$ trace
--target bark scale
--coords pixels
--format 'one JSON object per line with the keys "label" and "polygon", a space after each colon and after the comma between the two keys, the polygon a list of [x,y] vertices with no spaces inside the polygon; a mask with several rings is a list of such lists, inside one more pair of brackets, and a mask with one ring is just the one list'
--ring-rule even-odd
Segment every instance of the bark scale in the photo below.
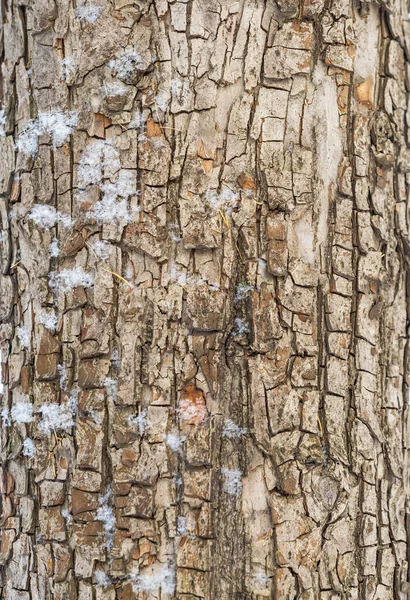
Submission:
{"label": "bark scale", "polygon": [[407,5],[397,0],[375,2],[264,0],[113,1],[77,6],[67,0],[13,0],[2,2],[0,150],[1,237],[0,332],[3,380],[1,446],[1,596],[4,600],[253,599],[408,599],[408,358],[407,343],[410,159],[408,125],[410,30]]}

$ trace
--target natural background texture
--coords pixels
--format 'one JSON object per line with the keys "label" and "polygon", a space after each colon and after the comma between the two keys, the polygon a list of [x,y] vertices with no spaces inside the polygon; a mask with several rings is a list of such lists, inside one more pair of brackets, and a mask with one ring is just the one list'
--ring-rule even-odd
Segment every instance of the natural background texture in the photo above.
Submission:
{"label": "natural background texture", "polygon": [[353,2],[346,0],[180,0],[114,0],[82,5],[66,0],[3,0],[0,135],[1,250],[0,327],[3,392],[1,399],[1,598],[5,600],[303,599],[402,600],[408,598],[408,428],[407,345],[410,160],[410,22],[405,1]]}

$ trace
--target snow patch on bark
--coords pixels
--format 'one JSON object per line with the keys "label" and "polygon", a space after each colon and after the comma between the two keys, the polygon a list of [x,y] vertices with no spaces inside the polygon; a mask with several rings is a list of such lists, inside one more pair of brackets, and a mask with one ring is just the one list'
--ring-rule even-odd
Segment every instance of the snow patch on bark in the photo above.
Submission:
{"label": "snow patch on bark", "polygon": [[206,204],[216,212],[222,210],[229,213],[232,209],[236,207],[238,203],[239,195],[228,187],[224,187],[219,193],[215,190],[208,190],[206,193]]}
{"label": "snow patch on bark", "polygon": [[166,435],[166,443],[169,448],[174,452],[176,453],[180,453],[182,452],[183,444],[186,440],[186,436],[181,436],[177,433],[170,433]]}
{"label": "snow patch on bark", "polygon": [[2,108],[0,111],[0,137],[4,137],[5,136],[5,132],[6,118],[5,112]]}
{"label": "snow patch on bark", "polygon": [[58,211],[52,206],[38,204],[34,205],[28,217],[31,220],[37,225],[47,230],[51,229],[53,227],[58,223],[62,224],[65,227],[71,227],[72,221],[70,217]]}
{"label": "snow patch on bark", "polygon": [[242,491],[242,472],[240,471],[230,470],[226,468],[222,468],[221,472],[224,478],[223,487],[223,491],[228,494],[234,496],[239,496]]}
{"label": "snow patch on bark", "polygon": [[113,247],[107,241],[103,240],[97,240],[91,243],[90,242],[90,246],[97,256],[99,258],[103,260],[104,260],[108,259],[111,254],[113,250]]}
{"label": "snow patch on bark", "polygon": [[88,288],[94,285],[94,276],[90,273],[85,272],[81,267],[75,267],[71,269],[63,269],[59,274],[52,273],[50,279],[50,287],[58,289],[65,293],[72,291],[75,287],[81,287]]}
{"label": "snow patch on bark", "polygon": [[38,428],[45,433],[49,435],[52,431],[61,430],[68,431],[75,425],[73,407],[68,404],[61,404],[53,403],[46,405],[47,404],[42,405],[39,411],[42,416],[42,420],[38,423]]}
{"label": "snow patch on bark", "polygon": [[35,156],[38,151],[38,140],[40,136],[47,134],[50,136],[54,148],[59,147],[65,143],[69,136],[73,133],[78,122],[78,115],[74,112],[65,112],[56,110],[50,112],[40,113],[36,119],[30,121],[19,135],[15,145],[17,150],[27,155]]}
{"label": "snow patch on bark", "polygon": [[16,328],[16,333],[22,347],[29,349],[30,348],[30,344],[31,338],[29,330],[24,326],[20,326]]}
{"label": "snow patch on bark", "polygon": [[175,582],[176,578],[175,567],[172,565],[165,565],[159,564],[150,567],[150,571],[133,577],[134,580],[133,587],[134,592],[141,592],[139,591],[150,593],[156,592],[160,590],[165,594],[174,595],[176,583]]}
{"label": "snow patch on bark", "polygon": [[129,89],[119,82],[113,82],[111,83],[107,83],[101,86],[101,90],[104,95],[109,97],[122,96],[126,95],[128,93]]}
{"label": "snow patch on bark", "polygon": [[22,399],[23,400],[17,402],[11,409],[11,419],[16,423],[28,423],[32,422],[33,418],[33,405],[26,400]]}
{"label": "snow patch on bark", "polygon": [[108,396],[115,402],[116,402],[118,395],[118,383],[115,379],[107,377],[104,381],[104,385],[106,389]]}
{"label": "snow patch on bark", "polygon": [[196,526],[196,522],[192,517],[182,516],[177,516],[177,525],[176,529],[178,535],[186,537],[194,538],[196,537],[194,533]]}
{"label": "snow patch on bark", "polygon": [[114,534],[116,522],[115,514],[112,508],[109,504],[110,498],[112,492],[110,488],[109,488],[104,496],[99,498],[99,507],[96,513],[96,520],[103,522],[105,537],[105,544],[108,550],[111,550],[114,544]]}
{"label": "snow patch on bark", "polygon": [[27,437],[23,442],[23,448],[22,452],[23,456],[29,457],[34,457],[36,452],[35,444],[33,440],[31,438]]}
{"label": "snow patch on bark", "polygon": [[226,419],[222,433],[222,436],[231,439],[235,439],[239,438],[244,435],[246,435],[248,431],[247,428],[242,428],[240,427],[230,419]]}
{"label": "snow patch on bark", "polygon": [[146,430],[152,426],[147,416],[147,409],[145,408],[139,415],[134,417],[130,415],[128,419],[129,424],[136,426],[137,429],[140,436],[143,436]]}
{"label": "snow patch on bark", "polygon": [[74,56],[68,56],[61,60],[61,74],[60,78],[62,81],[66,81],[71,79],[71,77],[75,72],[76,67],[75,60]]}
{"label": "snow patch on bark", "polygon": [[59,318],[56,314],[51,313],[44,310],[41,310],[40,314],[39,315],[39,322],[44,325],[45,328],[53,332],[55,332]]}
{"label": "snow patch on bark", "polygon": [[96,570],[97,571],[94,571],[95,582],[96,580],[95,586],[96,588],[107,587],[112,583],[110,579],[106,573],[104,571],[100,570]]}
{"label": "snow patch on bark", "polygon": [[104,10],[102,6],[83,6],[76,8],[74,12],[75,16],[78,21],[93,24],[100,16],[103,11]]}
{"label": "snow patch on bark", "polygon": [[[98,141],[89,145],[84,151],[81,157],[78,169],[78,186],[83,191],[88,185],[97,184],[101,189],[102,197],[87,214],[87,218],[95,219],[101,223],[111,223],[116,222],[124,225],[133,221],[139,212],[139,208],[130,209],[127,202],[130,196],[138,195],[136,188],[136,175],[133,171],[122,169],[118,151],[110,142]],[[103,183],[104,172],[117,173],[116,181]]]}
{"label": "snow patch on bark", "polygon": [[7,427],[11,425],[10,414],[10,413],[7,407],[1,411],[1,416],[3,423],[4,426]]}
{"label": "snow patch on bark", "polygon": [[55,258],[59,256],[59,242],[57,238],[53,238],[52,242],[51,242],[49,250],[49,254],[51,258]]}

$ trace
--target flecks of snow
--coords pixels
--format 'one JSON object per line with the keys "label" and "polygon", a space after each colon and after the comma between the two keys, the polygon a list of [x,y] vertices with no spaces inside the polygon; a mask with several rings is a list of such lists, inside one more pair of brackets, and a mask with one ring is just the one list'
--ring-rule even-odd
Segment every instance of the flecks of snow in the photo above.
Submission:
{"label": "flecks of snow", "polygon": [[36,204],[38,205],[34,205],[29,215],[29,219],[33,221],[37,225],[47,230],[51,229],[53,227],[58,223],[62,224],[65,227],[69,227],[72,223],[71,218],[67,215],[65,215],[55,209],[55,208],[48,205]]}
{"label": "flecks of snow", "polygon": [[188,275],[178,270],[178,268],[174,265],[170,268],[169,276],[169,280],[171,284],[177,285],[181,287],[192,287],[200,285],[206,283],[205,279],[195,275]]}
{"label": "flecks of snow", "polygon": [[177,433],[170,433],[166,435],[166,443],[170,448],[173,452],[180,453],[182,450],[183,444],[186,440],[186,436],[181,436]]}
{"label": "flecks of snow", "polygon": [[95,203],[92,210],[87,215],[87,217],[95,219],[100,223],[111,223],[116,222],[124,225],[133,221],[139,213],[139,209],[130,210],[128,204],[127,200],[131,195],[136,195],[135,180],[135,174],[129,171],[121,170],[118,175],[118,182],[103,184],[100,187],[103,194],[102,200]]}
{"label": "flecks of snow", "polygon": [[192,538],[196,537],[194,533],[196,525],[195,521],[191,516],[191,518],[184,516],[177,516],[177,534],[181,536],[191,537]]}
{"label": "flecks of snow", "polygon": [[239,438],[243,435],[246,435],[248,431],[247,428],[242,428],[240,427],[230,419],[226,419],[222,433],[222,436],[231,439]]}
{"label": "flecks of snow", "polygon": [[104,385],[109,396],[114,402],[117,400],[118,394],[118,383],[115,379],[108,377],[104,379]]}
{"label": "flecks of snow", "polygon": [[75,71],[75,60],[74,56],[68,56],[61,60],[61,80],[66,81],[64,80],[70,79],[71,75],[73,75]]}
{"label": "flecks of snow", "polygon": [[191,83],[188,78],[184,79],[172,78],[170,84],[170,89],[173,96],[176,96],[180,104],[184,103],[187,99],[191,91]]}
{"label": "flecks of snow", "polygon": [[65,269],[57,274],[54,273],[50,274],[50,280],[49,284],[51,288],[56,288],[65,293],[72,291],[76,287],[80,287],[88,288],[94,285],[94,276],[90,273],[85,272],[81,267],[75,267],[71,269]]}
{"label": "flecks of snow", "polygon": [[56,110],[50,112],[40,113],[36,119],[30,121],[19,135],[16,144],[16,149],[21,152],[27,155],[35,156],[38,150],[38,140],[41,135],[49,134],[54,148],[61,146],[73,132],[78,122],[78,115],[74,112],[65,112]]}
{"label": "flecks of snow", "polygon": [[96,240],[90,244],[90,246],[99,259],[105,260],[108,259],[111,254],[113,250],[113,247],[107,241],[103,240]]}
{"label": "flecks of snow", "polygon": [[75,16],[79,22],[86,22],[92,24],[98,19],[103,11],[103,6],[82,6],[75,9]]}
{"label": "flecks of snow", "polygon": [[53,239],[50,245],[49,254],[51,258],[55,258],[59,256],[59,243],[57,238],[53,238]]}
{"label": "flecks of snow", "polygon": [[166,113],[169,104],[171,99],[171,95],[169,90],[161,89],[160,89],[154,99],[155,105],[156,107],[164,113]]}
{"label": "flecks of snow", "polygon": [[130,424],[136,426],[137,429],[140,436],[142,436],[145,432],[151,425],[148,419],[147,414],[147,410],[146,408],[137,416],[129,416],[128,421]]}
{"label": "flecks of snow", "polygon": [[209,415],[206,406],[202,404],[196,404],[185,398],[181,398],[179,405],[176,411],[178,414],[181,422],[185,422],[193,424],[198,424],[203,422],[208,419]]}
{"label": "flecks of snow", "polygon": [[180,229],[178,225],[174,224],[170,224],[168,228],[168,234],[171,240],[176,243],[181,242],[182,238],[180,234]]}
{"label": "flecks of snow", "polygon": [[6,121],[6,117],[4,109],[1,109],[0,112],[0,137],[6,136],[5,135],[5,129]]}
{"label": "flecks of snow", "polygon": [[[132,222],[132,217],[126,200],[124,199],[117,201],[117,196],[114,190],[116,185],[112,184],[107,184],[113,187],[114,194],[108,196],[104,196],[102,200],[100,200],[94,204],[93,210],[86,214],[89,219],[95,219],[100,223],[121,223],[126,224]],[[107,186],[105,186],[106,190]]]}
{"label": "flecks of snow", "polygon": [[56,314],[49,312],[44,311],[46,310],[41,310],[40,314],[39,315],[39,322],[44,325],[45,328],[53,332],[55,332],[57,324],[59,320],[59,318]]}
{"label": "flecks of snow", "polygon": [[133,49],[127,49],[122,53],[117,55],[117,58],[112,60],[107,63],[107,66],[113,69],[116,75],[119,79],[127,81],[132,77],[136,70],[145,70],[149,65],[147,60],[144,60],[140,53]]}
{"label": "flecks of snow", "polygon": [[238,336],[240,336],[245,335],[249,333],[249,327],[247,323],[242,319],[238,317],[236,317],[234,323],[235,327],[234,330],[234,334]]}
{"label": "flecks of snow", "polygon": [[11,419],[16,423],[28,423],[32,422],[33,418],[33,405],[29,402],[23,400],[16,403],[11,409]]}
{"label": "flecks of snow", "polygon": [[61,404],[53,403],[46,405],[42,405],[39,411],[42,416],[42,420],[38,423],[38,428],[48,434],[54,431],[59,430],[69,431],[75,425],[73,410],[69,404]]}
{"label": "flecks of snow", "polygon": [[238,471],[230,470],[226,468],[222,468],[221,472],[224,478],[223,487],[223,491],[232,496],[237,496],[241,494],[242,488],[242,472]]}
{"label": "flecks of snow", "polygon": [[26,327],[24,326],[20,326],[16,328],[16,333],[22,347],[27,348],[27,350],[30,346],[31,336],[30,338],[30,333]]}
{"label": "flecks of snow", "polygon": [[97,588],[110,586],[112,582],[108,576],[104,571],[100,570],[96,570],[97,571],[94,571],[95,582],[96,580],[95,587]]}
{"label": "flecks of snow", "polygon": [[156,564],[150,567],[148,573],[148,568],[146,573],[135,576],[133,586],[133,590],[137,592],[141,591],[150,593],[151,592],[156,592],[160,590],[165,594],[173,595],[175,591],[175,569],[173,565]]}
{"label": "flecks of snow", "polygon": [[6,408],[1,411],[1,416],[3,423],[4,426],[7,427],[11,425],[10,414],[8,409]]}
{"label": "flecks of snow", "polygon": [[206,202],[209,207],[216,211],[222,210],[228,213],[237,206],[239,195],[233,191],[228,187],[224,187],[219,193],[215,190],[208,190],[206,194]]}
{"label": "flecks of snow", "polygon": [[60,388],[65,391],[69,388],[67,388],[68,382],[68,375],[67,371],[64,366],[65,365],[59,364],[57,365],[57,369],[59,376],[59,378]]}
{"label": "flecks of snow", "polygon": [[107,549],[110,550],[112,549],[114,542],[114,533],[115,529],[116,519],[114,512],[112,508],[109,504],[109,502],[111,495],[111,489],[108,489],[105,495],[99,498],[99,507],[96,513],[96,520],[103,522],[104,529],[105,535],[105,541]]}
{"label": "flecks of snow", "polygon": [[165,147],[165,143],[163,138],[158,136],[148,137],[144,134],[139,136],[139,141],[145,141],[149,143],[152,147],[157,149]]}
{"label": "flecks of snow", "polygon": [[262,588],[266,588],[271,582],[271,580],[266,574],[262,573],[256,573],[252,575],[252,577],[256,585],[260,586]]}
{"label": "flecks of snow", "polygon": [[104,95],[110,97],[123,96],[127,94],[130,89],[119,82],[114,82],[112,83],[106,83],[100,87],[101,90]]}
{"label": "flecks of snow", "polygon": [[111,361],[114,367],[118,369],[120,367],[121,363],[120,354],[118,348],[113,348],[111,356]]}
{"label": "flecks of snow", "polygon": [[102,419],[97,413],[94,409],[90,409],[88,412],[89,415],[93,420],[96,424],[101,425],[103,421],[102,420]]}
{"label": "flecks of snow", "polygon": [[113,172],[117,172],[121,167],[118,150],[110,142],[99,140],[88,145],[81,156],[78,169],[78,180],[80,188],[84,189],[91,184],[100,184],[102,181],[104,168],[109,167]]}
{"label": "flecks of snow", "polygon": [[[136,184],[136,174],[132,171],[121,168],[118,150],[110,143],[103,141],[97,141],[89,145],[84,151],[79,163],[78,174],[78,184],[81,189],[85,189],[88,185],[99,184],[102,194],[102,199],[95,203],[91,211],[86,214],[87,218],[95,219],[101,223],[110,223],[114,222],[126,224],[132,221],[138,213],[138,209],[130,210],[127,201],[130,196],[137,195]],[[118,173],[116,182],[103,183],[103,177],[106,170]]]}
{"label": "flecks of snow", "polygon": [[36,452],[35,444],[33,440],[31,438],[27,437],[23,442],[23,448],[22,452],[23,456],[30,457],[34,457]]}
{"label": "flecks of snow", "polygon": [[143,114],[141,113],[135,113],[130,122],[128,125],[129,130],[130,129],[138,129],[142,130],[145,126],[146,120]]}
{"label": "flecks of snow", "polygon": [[255,290],[255,287],[245,284],[239,284],[236,289],[235,301],[239,301],[245,298],[248,294],[250,292]]}
{"label": "flecks of snow", "polygon": [[173,475],[173,480],[174,484],[178,487],[181,487],[183,484],[183,479],[180,473],[175,472],[171,475]]}
{"label": "flecks of snow", "polygon": [[66,524],[66,525],[70,525],[73,521],[73,517],[69,510],[67,509],[63,509],[61,512],[62,515],[65,520]]}

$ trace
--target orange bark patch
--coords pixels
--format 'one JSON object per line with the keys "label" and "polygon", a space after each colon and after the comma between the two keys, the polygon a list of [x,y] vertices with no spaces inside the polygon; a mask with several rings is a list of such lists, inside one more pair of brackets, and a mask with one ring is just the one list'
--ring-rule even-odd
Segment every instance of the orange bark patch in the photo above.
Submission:
{"label": "orange bark patch", "polygon": [[129,449],[125,449],[122,454],[121,461],[123,465],[128,467],[132,467],[135,462],[137,461],[138,457],[136,453]]}
{"label": "orange bark patch", "polygon": [[186,387],[181,394],[181,398],[179,404],[179,412],[181,421],[185,424],[192,425],[198,425],[204,422],[208,416],[208,412],[206,408],[204,393],[192,385]]}
{"label": "orange bark patch", "polygon": [[360,84],[356,86],[355,94],[359,102],[365,104],[370,108],[372,107],[373,85],[373,77],[369,76]]}
{"label": "orange bark patch", "polygon": [[255,183],[251,176],[245,173],[241,173],[238,177],[237,179],[238,183],[242,189],[247,190],[251,190],[255,189]]}
{"label": "orange bark patch", "polygon": [[201,160],[202,165],[204,170],[207,175],[212,171],[213,166],[214,154],[207,150],[202,140],[199,140],[197,148],[197,155]]}
{"label": "orange bark patch", "polygon": [[161,137],[162,135],[162,131],[160,126],[151,119],[148,119],[146,125],[146,136],[149,138],[157,137]]}

